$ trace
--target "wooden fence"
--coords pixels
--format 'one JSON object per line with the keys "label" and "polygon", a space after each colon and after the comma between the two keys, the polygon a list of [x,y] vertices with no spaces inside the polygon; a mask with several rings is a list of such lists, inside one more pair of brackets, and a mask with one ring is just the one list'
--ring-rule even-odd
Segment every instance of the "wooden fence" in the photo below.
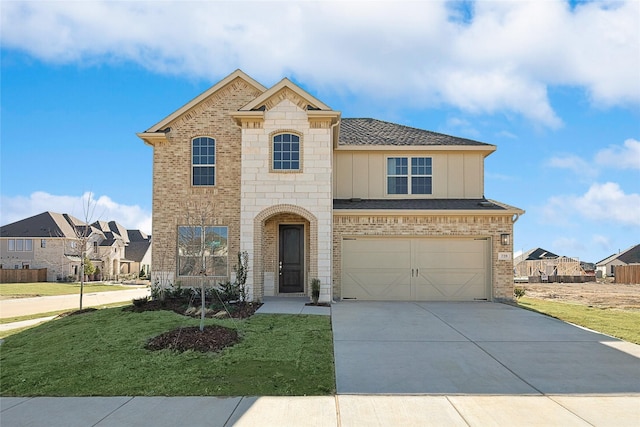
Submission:
{"label": "wooden fence", "polygon": [[588,275],[572,276],[564,275],[560,276],[556,275],[552,275],[543,277],[539,276],[528,276],[528,283],[582,283],[595,282],[595,275]]}
{"label": "wooden fence", "polygon": [[0,283],[22,283],[45,282],[47,281],[47,271],[46,267],[41,269],[0,269]]}
{"label": "wooden fence", "polygon": [[633,264],[635,265],[617,266],[615,268],[615,283],[624,284],[640,284],[640,264]]}

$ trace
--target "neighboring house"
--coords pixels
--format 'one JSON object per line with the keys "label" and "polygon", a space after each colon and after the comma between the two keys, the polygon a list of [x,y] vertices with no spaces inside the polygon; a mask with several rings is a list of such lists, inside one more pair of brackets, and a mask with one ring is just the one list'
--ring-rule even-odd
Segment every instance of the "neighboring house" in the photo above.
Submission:
{"label": "neighboring house", "polygon": [[82,240],[86,241],[85,254],[100,271],[101,279],[117,279],[127,265],[124,252],[129,244],[128,231],[115,221],[107,222],[99,221],[86,226],[82,221],[70,215],[51,212],[46,212],[0,227],[0,266],[5,269],[16,269],[29,268],[34,269],[47,268],[47,281],[78,279],[81,269]]}
{"label": "neighboring house", "polygon": [[618,266],[623,266],[633,264],[640,264],[640,243],[616,254],[614,254],[596,263],[596,270],[598,274],[605,276],[615,276],[615,268]]}
{"label": "neighboring house", "polygon": [[541,277],[545,280],[550,276],[576,277],[581,276],[586,276],[587,273],[579,259],[574,257],[560,256],[544,249],[540,248],[534,248],[514,258],[514,275],[519,279],[536,276]]}
{"label": "neighboring house", "polygon": [[149,276],[152,261],[151,254],[151,236],[149,236],[139,230],[127,230],[130,241],[129,242],[125,249],[125,257],[127,261],[126,270],[122,272],[140,275],[141,272],[144,276]]}
{"label": "neighboring house", "polygon": [[196,285],[200,279],[199,259],[206,258],[205,275],[211,281],[233,280],[238,251],[249,253],[248,285],[249,297],[254,300],[276,295],[310,295],[310,281],[317,277],[321,282],[321,301],[344,299],[383,300],[488,300],[511,299],[513,294],[512,225],[524,211],[484,197],[484,159],[497,149],[493,145],[372,119],[347,119],[286,78],[268,89],[239,69],[138,136],[153,149],[153,280],[166,284]]}

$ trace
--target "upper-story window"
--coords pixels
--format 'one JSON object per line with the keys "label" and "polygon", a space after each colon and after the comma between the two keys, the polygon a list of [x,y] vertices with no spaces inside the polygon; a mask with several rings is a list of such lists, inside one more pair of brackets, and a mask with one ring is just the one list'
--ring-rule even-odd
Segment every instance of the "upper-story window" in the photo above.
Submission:
{"label": "upper-story window", "polygon": [[197,186],[211,186],[215,185],[215,141],[213,138],[205,137],[200,137],[192,139],[192,185]]}
{"label": "upper-story window", "polygon": [[288,133],[284,133],[273,136],[273,171],[300,171],[300,137],[297,135]]}
{"label": "upper-story window", "polygon": [[391,195],[402,194],[432,194],[432,158],[428,157],[389,157],[387,160],[387,193]]}
{"label": "upper-story window", "polygon": [[33,250],[33,243],[32,239],[8,239],[8,251],[25,251],[29,252]]}

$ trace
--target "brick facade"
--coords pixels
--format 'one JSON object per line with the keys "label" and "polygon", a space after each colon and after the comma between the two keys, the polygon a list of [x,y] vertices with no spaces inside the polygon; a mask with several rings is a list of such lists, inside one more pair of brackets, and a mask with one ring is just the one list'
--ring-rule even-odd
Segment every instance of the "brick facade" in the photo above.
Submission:
{"label": "brick facade", "polygon": [[[259,95],[260,91],[241,79],[237,78],[167,125],[171,129],[166,136],[167,142],[155,144],[153,158],[154,169],[153,186],[153,217],[152,280],[172,285],[181,280],[183,285],[191,285],[194,279],[186,277],[176,277],[177,243],[177,226],[186,225],[204,208],[212,225],[228,226],[229,258],[230,271],[236,261],[235,255],[240,249],[240,209],[241,141],[241,131],[230,115]],[[191,185],[191,140],[200,136],[206,136],[216,139],[215,187],[195,187]]]}
{"label": "brick facade", "polygon": [[[510,206],[500,213],[478,214],[453,210],[449,213],[428,214],[427,210],[409,214],[379,213],[346,213],[333,209],[334,152],[337,146],[340,115],[286,79],[267,90],[242,72],[238,71],[140,136],[154,147],[153,206],[153,254],[152,279],[166,285],[181,281],[183,286],[196,285],[200,278],[177,277],[177,226],[193,224],[193,217],[205,211],[207,225],[228,226],[229,279],[233,279],[233,269],[238,251],[245,251],[249,254],[248,295],[251,300],[260,300],[265,296],[278,295],[278,233],[280,224],[304,224],[305,275],[304,291],[308,296],[310,279],[318,278],[321,282],[320,302],[341,297],[341,244],[344,236],[478,237],[490,239],[492,299],[511,299],[513,287],[512,260],[498,260],[498,253],[512,252],[512,245],[500,245],[500,234],[513,234],[513,214],[523,212]],[[478,143],[477,147],[448,145],[449,157],[460,160],[449,168],[439,168],[439,182],[455,187],[454,182],[465,183],[460,167],[467,170],[466,162],[472,165],[473,176],[482,175],[484,158],[496,147]],[[216,140],[215,185],[210,187],[192,186],[191,142],[194,137],[210,137]],[[273,169],[273,137],[280,133],[296,134],[300,140],[300,170],[286,171]],[[383,156],[374,157],[380,161],[371,163],[371,185],[383,188],[386,181]],[[476,197],[482,186],[475,182],[473,195],[464,193],[455,197]],[[395,153],[396,146],[375,147],[378,152]],[[429,147],[411,146],[412,153],[429,153]],[[352,167],[346,169],[355,176],[359,171]],[[340,147],[343,153],[349,148]]]}

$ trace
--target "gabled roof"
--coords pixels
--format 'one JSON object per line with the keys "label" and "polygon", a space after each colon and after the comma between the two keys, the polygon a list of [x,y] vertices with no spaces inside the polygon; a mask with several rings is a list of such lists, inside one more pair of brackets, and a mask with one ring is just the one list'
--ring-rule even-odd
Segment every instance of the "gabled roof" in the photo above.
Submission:
{"label": "gabled roof", "polygon": [[268,89],[242,71],[238,69],[217,83],[201,94],[196,97],[180,108],[151,127],[142,134],[139,134],[140,137],[146,133],[154,133],[161,132],[173,121],[222,88],[236,79],[239,78],[257,89],[258,91],[263,92]]}
{"label": "gabled roof", "polygon": [[281,81],[267,90],[262,94],[243,107],[238,110],[241,111],[261,111],[264,109],[269,109],[269,99],[284,91],[289,90],[299,97],[301,102],[300,107],[307,110],[317,110],[332,111],[331,108],[298,86],[287,78],[283,78]]}
{"label": "gabled roof", "polygon": [[76,238],[74,227],[71,225],[75,223],[82,224],[80,220],[69,215],[64,215],[57,213],[49,211],[0,227],[0,237],[29,237],[52,238],[58,237],[71,238]]}
{"label": "gabled roof", "polygon": [[359,146],[363,145],[386,146],[483,146],[495,150],[495,146],[490,144],[468,139],[456,137],[434,132],[393,123],[370,118],[342,118],[337,146]]}
{"label": "gabled roof", "polygon": [[140,230],[127,230],[127,233],[131,242],[146,241],[150,241],[150,236]]}
{"label": "gabled roof", "polygon": [[151,246],[151,242],[148,240],[144,241],[132,241],[125,249],[125,258],[137,262],[141,262]]}
{"label": "gabled roof", "polygon": [[560,256],[544,249],[540,248],[535,248],[525,252],[514,259],[514,263],[518,263],[524,261],[537,261],[545,259],[555,259],[560,258]]}
{"label": "gabled roof", "polygon": [[640,244],[628,248],[624,251],[614,254],[596,263],[597,266],[607,264],[615,260],[618,260],[626,264],[640,263]]}

